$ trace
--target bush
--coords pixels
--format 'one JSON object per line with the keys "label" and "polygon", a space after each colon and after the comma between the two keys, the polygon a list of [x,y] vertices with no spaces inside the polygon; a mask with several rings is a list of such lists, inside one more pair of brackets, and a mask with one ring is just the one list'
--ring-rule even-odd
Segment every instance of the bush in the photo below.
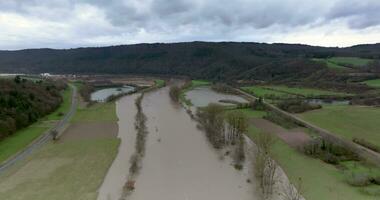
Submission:
{"label": "bush", "polygon": [[181,90],[180,88],[176,86],[174,86],[170,87],[170,89],[169,94],[172,100],[176,102],[180,102],[179,101]]}
{"label": "bush", "polygon": [[320,138],[318,138],[310,141],[301,148],[302,151],[307,155],[309,155],[320,159],[327,163],[335,165],[339,164],[339,162],[344,161],[359,160],[357,154],[348,149],[343,146],[335,144],[332,143]]}
{"label": "bush", "polygon": [[311,104],[300,99],[294,99],[290,100],[284,100],[280,102],[277,106],[281,109],[288,112],[295,113],[300,113],[308,111],[322,108],[322,106],[318,104]]}
{"label": "bush", "polygon": [[291,121],[272,111],[270,113],[269,111],[265,117],[264,115],[264,119],[266,119],[285,128],[288,129],[294,128],[298,127],[298,125]]}
{"label": "bush", "polygon": [[351,185],[351,186],[360,187],[367,186],[371,184],[370,177],[368,174],[364,173],[353,173],[347,177],[346,178],[347,183]]}

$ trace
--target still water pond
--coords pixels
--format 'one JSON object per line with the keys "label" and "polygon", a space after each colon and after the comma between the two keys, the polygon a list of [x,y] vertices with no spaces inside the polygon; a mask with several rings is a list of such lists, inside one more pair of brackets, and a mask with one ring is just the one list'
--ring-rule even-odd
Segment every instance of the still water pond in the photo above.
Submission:
{"label": "still water pond", "polygon": [[111,96],[112,95],[116,95],[124,93],[128,93],[134,91],[135,89],[134,87],[130,86],[124,86],[122,87],[117,87],[101,89],[96,91],[91,94],[91,100],[94,101],[103,102],[107,100],[107,98]]}
{"label": "still water pond", "polygon": [[209,87],[207,86],[203,86],[205,87],[198,87],[186,93],[186,98],[190,100],[195,107],[202,107],[206,106],[210,103],[217,103],[223,105],[234,105],[231,103],[227,103],[224,101],[228,101],[242,103],[247,103],[247,101],[243,98],[239,96],[235,95],[220,93],[217,92],[213,90]]}

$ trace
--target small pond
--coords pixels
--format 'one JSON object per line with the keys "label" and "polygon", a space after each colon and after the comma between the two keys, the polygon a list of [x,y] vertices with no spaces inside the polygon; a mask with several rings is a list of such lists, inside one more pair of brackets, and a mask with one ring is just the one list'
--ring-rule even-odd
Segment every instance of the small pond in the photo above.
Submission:
{"label": "small pond", "polygon": [[232,103],[227,103],[228,101],[232,102],[243,103],[247,103],[247,100],[237,95],[219,93],[211,89],[210,87],[206,86],[201,86],[203,87],[198,87],[194,89],[187,92],[186,94],[186,98],[190,100],[195,107],[202,107],[206,106],[210,103],[217,103],[223,105],[235,105]]}
{"label": "small pond", "polygon": [[110,97],[112,95],[116,95],[124,93],[128,93],[134,91],[135,89],[134,87],[130,86],[124,86],[122,87],[118,87],[106,88],[98,90],[97,90],[91,94],[91,99],[92,101],[105,102],[109,96]]}

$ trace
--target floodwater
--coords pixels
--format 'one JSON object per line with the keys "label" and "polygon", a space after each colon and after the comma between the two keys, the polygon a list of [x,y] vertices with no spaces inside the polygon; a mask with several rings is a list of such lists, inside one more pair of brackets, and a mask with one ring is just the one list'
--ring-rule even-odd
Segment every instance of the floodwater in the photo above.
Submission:
{"label": "floodwater", "polygon": [[122,87],[118,87],[101,89],[96,91],[91,94],[91,100],[94,101],[103,102],[107,100],[107,98],[111,96],[112,95],[118,95],[118,94],[131,92],[135,90],[135,88],[131,86],[124,86]]}
{"label": "floodwater", "polygon": [[201,86],[203,87],[198,87],[191,90],[186,93],[186,98],[190,100],[195,107],[202,107],[206,106],[210,103],[217,103],[223,105],[234,105],[230,103],[219,102],[221,101],[219,100],[229,100],[241,103],[247,103],[247,101],[243,98],[239,96],[230,94],[219,93],[211,89],[210,87],[206,86]]}
{"label": "floodwater", "polygon": [[306,100],[306,102],[314,104],[329,105],[349,105],[350,101],[348,100],[332,100],[316,99],[310,99]]}
{"label": "floodwater", "polygon": [[202,199],[217,200],[254,200],[259,198],[255,196],[255,183],[247,183],[247,179],[251,178],[250,173],[244,170],[240,171],[234,169],[229,159],[220,160],[220,156],[209,144],[203,132],[196,128],[196,121],[192,121],[190,117],[182,107],[173,103],[168,96],[169,89],[166,87],[146,94],[143,100],[143,111],[148,118],[147,125],[149,133],[146,143],[146,154],[142,161],[142,168],[136,180],[135,189],[128,198],[132,200],[146,200],[150,199],[163,200],[198,200]]}
{"label": "floodwater", "polygon": [[135,151],[135,142],[136,132],[134,127],[135,115],[137,111],[134,103],[136,98],[139,94],[134,94],[132,95],[125,96],[116,102],[116,107],[117,115],[119,119],[118,124],[119,127],[118,136],[121,140],[119,148],[118,154],[112,164],[99,190],[98,200],[117,200],[120,198],[124,184],[126,183],[130,165],[129,160],[131,156]]}

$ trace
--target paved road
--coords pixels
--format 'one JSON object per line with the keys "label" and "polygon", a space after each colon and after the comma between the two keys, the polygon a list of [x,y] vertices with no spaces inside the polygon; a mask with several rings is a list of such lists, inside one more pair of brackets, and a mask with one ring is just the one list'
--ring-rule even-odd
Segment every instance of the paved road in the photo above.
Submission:
{"label": "paved road", "polygon": [[59,121],[55,126],[48,130],[30,144],[23,150],[19,152],[11,158],[0,164],[0,173],[1,173],[19,161],[23,159],[27,156],[31,154],[34,150],[40,147],[52,139],[50,133],[52,130],[56,130],[59,134],[61,134],[72,116],[74,115],[77,107],[77,89],[75,85],[69,84],[69,85],[72,89],[72,95],[71,106],[69,112],[66,113],[62,120]]}

